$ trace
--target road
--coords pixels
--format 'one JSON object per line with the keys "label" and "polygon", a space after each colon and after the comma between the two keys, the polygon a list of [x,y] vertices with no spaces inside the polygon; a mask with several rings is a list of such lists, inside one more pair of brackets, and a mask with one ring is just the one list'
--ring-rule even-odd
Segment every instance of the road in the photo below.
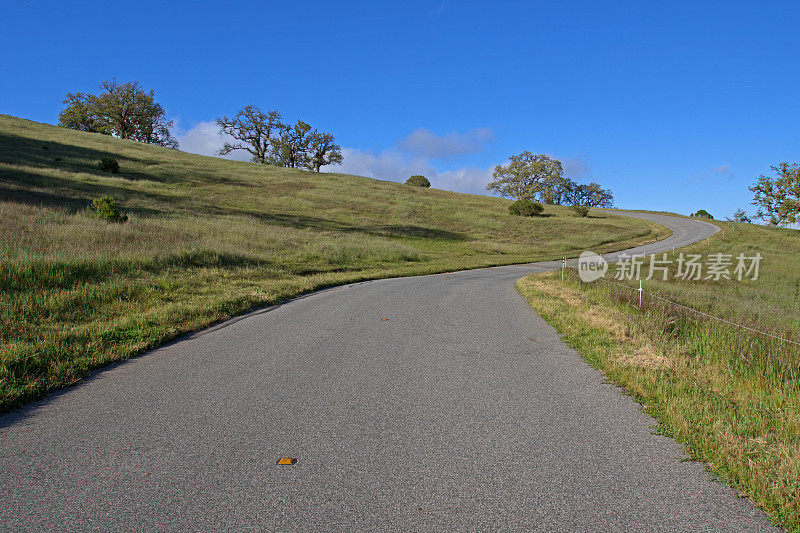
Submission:
{"label": "road", "polygon": [[[0,527],[7,530],[260,530],[264,531],[357,530],[419,531],[490,530],[760,531],[771,529],[763,514],[725,485],[712,481],[699,463],[684,461],[678,443],[652,433],[653,420],[563,343],[555,331],[535,315],[513,286],[526,273],[560,267],[557,262],[360,283],[326,290],[238,318],[97,373],[83,383],[0,419]],[[630,213],[667,225],[674,236],[645,248],[647,252],[665,251],[706,237],[718,229],[704,222],[652,214]],[[281,456],[299,459],[291,466],[275,465]]]}

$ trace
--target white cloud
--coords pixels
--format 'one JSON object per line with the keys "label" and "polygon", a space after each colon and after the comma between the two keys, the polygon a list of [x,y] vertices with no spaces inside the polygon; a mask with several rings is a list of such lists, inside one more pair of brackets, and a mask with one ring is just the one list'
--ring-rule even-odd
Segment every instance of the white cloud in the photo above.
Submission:
{"label": "white cloud", "polygon": [[[405,181],[410,175],[419,174],[426,176],[435,188],[475,194],[487,194],[486,185],[491,181],[494,165],[487,168],[463,167],[452,170],[439,171],[432,160],[481,151],[484,144],[492,139],[491,129],[487,128],[476,129],[464,134],[454,133],[438,136],[422,128],[417,130],[393,147],[376,153],[352,148],[343,148],[343,165],[323,167],[322,171],[358,175],[392,181]],[[577,180],[585,179],[591,167],[583,156],[562,159],[565,176]]]}
{"label": "white cloud", "polygon": [[478,128],[463,133],[453,132],[440,136],[425,128],[419,128],[398,144],[398,148],[409,153],[413,156],[431,159],[446,159],[461,155],[481,152],[486,144],[494,140],[492,128]]}
{"label": "white cloud", "polygon": [[487,194],[486,185],[492,180],[492,172],[494,167],[484,169],[476,168],[467,167],[451,171],[446,171],[439,174],[431,181],[436,188],[474,194]]}
{"label": "white cloud", "polygon": [[437,172],[427,159],[418,157],[412,158],[394,148],[375,153],[352,148],[342,148],[343,161],[342,165],[323,167],[324,171],[358,175],[392,181],[403,181],[413,174],[419,174],[430,176]]}
{"label": "white cloud", "polygon": [[[452,158],[456,156],[483,151],[485,144],[494,139],[490,128],[481,128],[462,133],[454,132],[439,137],[425,128],[419,128],[395,146],[377,153],[351,148],[342,148],[343,165],[322,167],[322,171],[357,175],[385,180],[403,182],[411,175],[420,174],[428,177],[435,188],[478,194],[486,194],[486,185],[490,180],[493,167],[485,169],[466,167],[439,172],[430,160]],[[185,131],[177,127],[175,133],[182,151],[213,157],[226,141],[233,141],[230,136],[220,135],[216,124],[211,121],[202,121]],[[245,149],[230,153],[224,158],[245,161],[250,161],[250,155]]]}
{"label": "white cloud", "polygon": [[729,164],[722,164],[692,178],[686,178],[683,183],[702,182],[710,180],[716,180],[724,178],[724,181],[729,181],[735,176]]}
{"label": "white cloud", "polygon": [[[214,122],[208,121],[204,121],[196,124],[188,130],[182,130],[176,127],[176,138],[178,139],[181,151],[202,155],[213,156],[217,155],[217,151],[221,148],[226,141],[232,142],[233,138],[227,135],[219,134],[218,127]],[[250,161],[251,155],[245,150],[237,150],[223,157],[229,159],[243,161]]]}
{"label": "white cloud", "polygon": [[358,175],[392,181],[404,181],[411,175],[420,174],[425,176],[431,181],[433,188],[478,194],[486,194],[486,185],[491,179],[492,167],[485,169],[465,167],[454,170],[439,171],[431,164],[429,159],[424,157],[412,157],[396,148],[392,148],[375,153],[349,148],[342,148],[343,164],[339,166],[333,166],[323,167],[323,171]]}
{"label": "white cloud", "polygon": [[562,167],[564,171],[564,175],[568,178],[575,180],[579,180],[586,177],[590,170],[590,166],[584,158],[580,157],[572,157],[568,158],[562,159]]}
{"label": "white cloud", "polygon": [[726,175],[731,176],[733,175],[731,168],[729,164],[724,164],[714,168],[712,171],[713,173]]}

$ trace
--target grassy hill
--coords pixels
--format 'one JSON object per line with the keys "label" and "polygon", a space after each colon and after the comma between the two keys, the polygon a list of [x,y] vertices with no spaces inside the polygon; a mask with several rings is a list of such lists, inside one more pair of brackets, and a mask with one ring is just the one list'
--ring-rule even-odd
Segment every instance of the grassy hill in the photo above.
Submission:
{"label": "grassy hill", "polygon": [[[507,200],[411,187],[397,183],[336,174],[317,174],[193,155],[169,149],[58,128],[0,114],[0,413],[85,376],[90,369],[130,356],[187,332],[259,306],[268,305],[321,287],[373,278],[430,273],[556,258],[586,249],[614,250],[664,237],[667,230],[652,223],[611,215],[577,218],[565,208],[548,208],[545,218],[510,217]],[[124,224],[107,223],[86,214],[93,197],[113,196],[130,219]],[[109,174],[97,170],[101,156],[119,160],[120,174]]]}

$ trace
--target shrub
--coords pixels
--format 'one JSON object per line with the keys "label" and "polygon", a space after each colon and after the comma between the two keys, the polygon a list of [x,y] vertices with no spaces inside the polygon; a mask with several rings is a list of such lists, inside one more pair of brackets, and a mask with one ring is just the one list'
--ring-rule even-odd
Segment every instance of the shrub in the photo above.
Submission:
{"label": "shrub", "polygon": [[571,206],[571,208],[576,214],[577,216],[582,217],[587,217],[589,213],[589,207],[584,205],[575,205]]}
{"label": "shrub", "polygon": [[516,201],[509,206],[509,213],[513,215],[524,216],[541,216],[545,210],[541,203],[526,199],[522,199]]}
{"label": "shrub", "polygon": [[92,216],[111,222],[124,222],[128,219],[127,215],[121,213],[115,200],[111,197],[102,197],[93,199],[89,210]]}
{"label": "shrub", "polygon": [[104,172],[108,172],[116,175],[119,171],[119,164],[117,160],[112,158],[103,157],[98,164],[99,169]]}
{"label": "shrub", "polygon": [[699,218],[714,219],[714,218],[710,213],[703,209],[701,209],[696,212],[691,214],[690,216],[693,217]]}
{"label": "shrub", "polygon": [[407,179],[405,183],[408,185],[419,187],[429,188],[431,185],[430,181],[425,177],[421,175],[414,175]]}
{"label": "shrub", "polygon": [[739,209],[734,213],[733,220],[737,222],[748,223],[752,223],[751,219],[744,210],[740,209]]}

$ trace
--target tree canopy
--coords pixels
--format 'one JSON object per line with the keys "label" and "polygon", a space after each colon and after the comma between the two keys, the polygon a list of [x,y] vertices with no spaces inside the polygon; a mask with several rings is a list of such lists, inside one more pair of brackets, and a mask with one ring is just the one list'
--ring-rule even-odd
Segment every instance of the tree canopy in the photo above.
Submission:
{"label": "tree canopy", "polygon": [[544,191],[546,183],[554,183],[564,174],[560,161],[551,158],[544,154],[533,154],[529,150],[516,155],[509,156],[509,162],[505,165],[497,165],[493,171],[493,180],[487,185],[487,189],[496,192],[502,196],[512,198],[516,200],[527,199],[534,200]]}
{"label": "tree canopy", "polygon": [[405,184],[418,187],[427,188],[431,187],[431,183],[425,176],[421,175],[413,175],[406,180]]}
{"label": "tree canopy", "polygon": [[63,102],[66,106],[59,115],[59,125],[68,128],[110,135],[120,138],[177,148],[178,143],[171,133],[173,122],[166,119],[166,113],[162,106],[156,102],[153,90],[145,91],[137,81],[121,83],[113,79],[102,82],[100,86],[101,90],[97,95],[85,93],[68,93]]}
{"label": "tree canopy", "polygon": [[275,110],[265,112],[256,106],[249,105],[244,107],[232,118],[224,116],[216,119],[220,132],[233,138],[236,142],[226,142],[218,153],[224,156],[236,150],[245,150],[251,153],[251,162],[294,168],[304,168],[319,173],[322,166],[342,163],[343,159],[340,146],[336,145],[333,134],[319,132],[300,119],[294,125],[283,122],[283,118],[279,111]]}
{"label": "tree canopy", "polygon": [[245,150],[250,153],[252,162],[263,164],[269,162],[275,136],[282,125],[282,115],[276,110],[264,112],[255,106],[249,105],[240,109],[232,119],[225,116],[215,119],[219,128],[219,132],[234,138],[237,142],[231,143],[227,141],[219,151],[218,155],[226,155],[236,150]]}
{"label": "tree canopy", "polygon": [[700,218],[712,219],[713,220],[714,218],[709,212],[703,209],[699,209],[698,211],[690,214],[691,217]]}
{"label": "tree canopy", "polygon": [[781,226],[798,222],[800,218],[800,164],[784,162],[770,167],[777,175],[772,177],[761,174],[757,181],[749,190],[755,193],[752,204],[757,207],[756,217],[765,221],[768,225]]}
{"label": "tree canopy", "polygon": [[613,195],[611,191],[602,188],[598,183],[580,184],[564,176],[561,162],[544,154],[534,154],[528,150],[517,155],[512,155],[506,165],[499,165],[494,168],[492,181],[487,185],[487,189],[516,200],[537,200],[547,204],[565,205],[581,205],[591,207],[611,207],[613,203]]}
{"label": "tree canopy", "polygon": [[752,221],[745,211],[741,209],[735,211],[733,217],[733,221],[738,222],[747,223],[751,223]]}
{"label": "tree canopy", "polygon": [[307,166],[312,170],[316,172],[320,172],[320,167],[328,165],[338,165],[342,164],[343,160],[341,149],[335,142],[334,136],[329,133],[320,133],[315,131],[312,135],[309,145],[309,153],[310,157]]}

